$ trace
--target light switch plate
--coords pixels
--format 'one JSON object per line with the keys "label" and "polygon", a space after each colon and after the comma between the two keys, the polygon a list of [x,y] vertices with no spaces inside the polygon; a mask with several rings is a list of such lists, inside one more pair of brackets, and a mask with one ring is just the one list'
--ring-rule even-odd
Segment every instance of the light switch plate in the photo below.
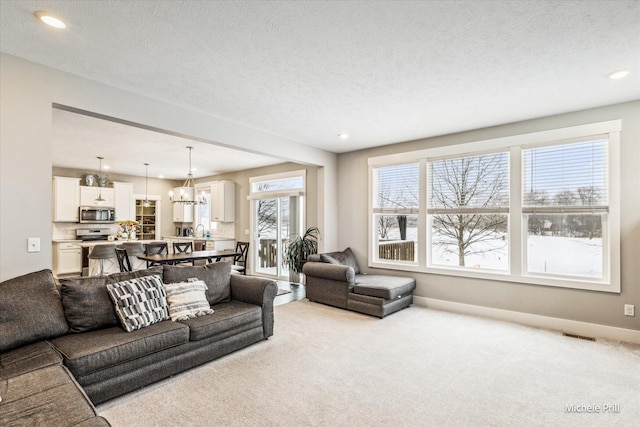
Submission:
{"label": "light switch plate", "polygon": [[40,252],[40,238],[28,238],[28,245],[27,252]]}

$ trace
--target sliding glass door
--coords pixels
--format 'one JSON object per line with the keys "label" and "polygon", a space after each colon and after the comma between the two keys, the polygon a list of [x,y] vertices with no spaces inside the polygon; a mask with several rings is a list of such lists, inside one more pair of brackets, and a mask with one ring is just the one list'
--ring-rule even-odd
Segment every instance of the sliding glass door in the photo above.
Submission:
{"label": "sliding glass door", "polygon": [[284,280],[288,279],[288,267],[285,262],[284,255],[290,238],[302,232],[301,218],[299,214],[301,196],[283,196],[281,197],[258,199],[254,201],[256,223],[253,225],[256,232],[256,241],[254,245],[255,250],[253,259],[257,260],[256,273]]}
{"label": "sliding glass door", "polygon": [[251,178],[252,224],[252,242],[251,259],[254,273],[282,280],[288,280],[289,271],[285,258],[286,249],[290,239],[294,238],[303,232],[304,222],[303,208],[304,204],[305,176],[305,171],[298,171],[288,173]]}

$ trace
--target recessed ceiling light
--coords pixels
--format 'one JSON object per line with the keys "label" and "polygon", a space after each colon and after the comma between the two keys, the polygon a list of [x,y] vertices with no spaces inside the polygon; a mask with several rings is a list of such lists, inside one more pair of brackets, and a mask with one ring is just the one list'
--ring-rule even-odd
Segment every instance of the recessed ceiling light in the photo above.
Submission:
{"label": "recessed ceiling light", "polygon": [[625,69],[621,70],[617,70],[607,75],[611,79],[620,79],[626,77],[630,72],[629,70]]}
{"label": "recessed ceiling light", "polygon": [[349,134],[344,132],[340,133],[339,132],[338,136],[340,139],[345,140],[349,138]]}
{"label": "recessed ceiling light", "polygon": [[48,12],[40,11],[33,13],[40,21],[52,27],[60,29],[66,28],[66,24],[61,20]]}

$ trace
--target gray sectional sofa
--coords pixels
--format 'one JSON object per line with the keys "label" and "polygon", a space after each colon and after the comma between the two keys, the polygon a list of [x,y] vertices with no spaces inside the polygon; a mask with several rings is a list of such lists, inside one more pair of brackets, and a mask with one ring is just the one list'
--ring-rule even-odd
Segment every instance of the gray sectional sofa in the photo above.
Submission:
{"label": "gray sectional sofa", "polygon": [[306,277],[306,297],[310,300],[382,318],[409,306],[413,301],[413,292],[416,286],[415,278],[387,275],[370,275],[361,273],[356,259],[351,249],[347,247],[344,251],[310,255],[303,267],[303,272]]}
{"label": "gray sectional sofa", "polygon": [[[277,292],[276,282],[267,279],[230,274],[230,263],[213,263],[206,266],[170,266],[100,277],[62,279],[57,287],[50,270],[43,270],[0,283],[0,425],[102,426],[110,424],[97,415],[93,406],[266,339],[273,334],[273,301]],[[185,282],[192,277],[206,282],[206,299],[215,313],[178,321],[162,320],[130,332],[124,330],[106,286],[136,279],[148,280],[151,276],[162,279],[163,283]]]}

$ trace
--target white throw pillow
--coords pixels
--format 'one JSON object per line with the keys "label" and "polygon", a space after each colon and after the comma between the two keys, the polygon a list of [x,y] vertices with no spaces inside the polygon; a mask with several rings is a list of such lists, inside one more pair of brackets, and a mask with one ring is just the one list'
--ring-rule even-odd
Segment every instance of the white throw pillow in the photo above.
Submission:
{"label": "white throw pillow", "polygon": [[172,321],[177,321],[191,319],[196,317],[215,313],[210,307],[209,303],[206,297],[207,286],[205,282],[195,278],[191,278],[184,282],[165,284],[165,289],[169,306],[169,314]]}

